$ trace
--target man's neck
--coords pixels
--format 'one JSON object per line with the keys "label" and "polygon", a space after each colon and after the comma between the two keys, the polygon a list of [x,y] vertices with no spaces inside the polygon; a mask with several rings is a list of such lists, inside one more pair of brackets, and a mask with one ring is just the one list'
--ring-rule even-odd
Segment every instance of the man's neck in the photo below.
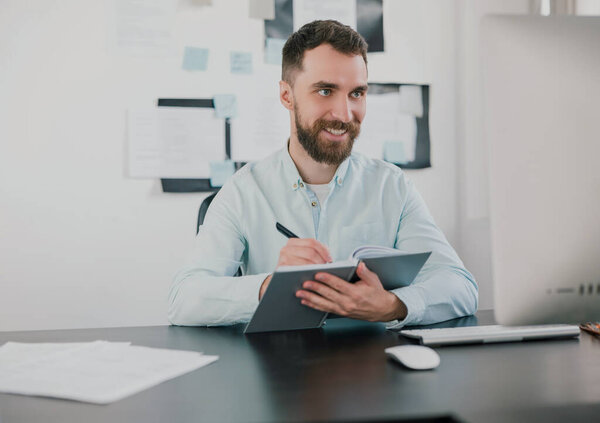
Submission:
{"label": "man's neck", "polygon": [[331,165],[317,162],[306,152],[297,139],[290,138],[288,145],[288,149],[291,157],[303,181],[310,184],[326,184],[331,181],[339,165]]}

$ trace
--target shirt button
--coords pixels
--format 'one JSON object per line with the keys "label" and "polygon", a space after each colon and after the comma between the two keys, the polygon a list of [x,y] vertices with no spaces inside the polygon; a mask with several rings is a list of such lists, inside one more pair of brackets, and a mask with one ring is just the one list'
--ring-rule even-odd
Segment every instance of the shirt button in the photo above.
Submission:
{"label": "shirt button", "polygon": [[338,185],[341,185],[342,183],[342,178],[338,178]]}
{"label": "shirt button", "polygon": [[300,186],[302,188],[304,188],[304,185],[301,181]]}
{"label": "shirt button", "polygon": [[296,184],[294,184],[293,187],[295,189],[299,186]]}
{"label": "shirt button", "polygon": [[314,207],[318,206],[316,205],[318,204],[314,201],[310,204]]}

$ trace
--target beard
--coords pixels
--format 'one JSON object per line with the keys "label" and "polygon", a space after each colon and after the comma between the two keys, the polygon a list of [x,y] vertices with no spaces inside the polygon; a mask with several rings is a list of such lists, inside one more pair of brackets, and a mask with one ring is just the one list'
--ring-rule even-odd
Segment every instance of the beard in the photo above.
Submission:
{"label": "beard", "polygon": [[[310,127],[304,127],[300,121],[299,112],[295,109],[294,114],[298,140],[302,146],[313,160],[317,162],[336,166],[342,163],[351,153],[354,142],[360,132],[360,123],[355,120],[347,123],[340,121],[330,121],[323,119],[319,119]],[[349,138],[344,141],[333,141],[319,138],[321,130],[326,128],[337,130],[345,130]]]}

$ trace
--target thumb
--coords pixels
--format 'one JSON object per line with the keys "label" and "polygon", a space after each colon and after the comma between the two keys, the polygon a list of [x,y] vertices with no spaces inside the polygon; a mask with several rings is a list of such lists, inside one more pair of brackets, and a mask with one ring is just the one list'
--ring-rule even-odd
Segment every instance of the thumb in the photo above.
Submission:
{"label": "thumb", "polygon": [[361,280],[365,281],[367,284],[372,285],[377,285],[377,286],[381,285],[381,284],[377,275],[373,272],[368,269],[364,262],[361,262],[358,267],[357,270],[357,274]]}

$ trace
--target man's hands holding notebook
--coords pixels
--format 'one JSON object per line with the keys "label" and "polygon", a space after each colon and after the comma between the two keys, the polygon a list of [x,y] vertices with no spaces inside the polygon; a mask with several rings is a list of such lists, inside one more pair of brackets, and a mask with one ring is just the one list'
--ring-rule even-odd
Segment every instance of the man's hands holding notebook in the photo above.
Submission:
{"label": "man's hands holding notebook", "polygon": [[[357,267],[357,274],[360,280],[350,283],[336,276],[323,272],[318,273],[315,277],[316,281],[304,281],[303,289],[296,292],[296,296],[300,299],[302,304],[321,311],[334,313],[340,316],[370,321],[383,321],[400,320],[406,318],[407,310],[405,304],[394,294],[384,289],[377,275],[369,270],[363,262]],[[310,264],[324,264],[332,261],[327,247],[315,239],[308,239],[290,238],[285,246],[281,249],[277,267],[284,266]],[[263,296],[271,280],[271,275],[265,279],[260,289],[259,300]]]}

